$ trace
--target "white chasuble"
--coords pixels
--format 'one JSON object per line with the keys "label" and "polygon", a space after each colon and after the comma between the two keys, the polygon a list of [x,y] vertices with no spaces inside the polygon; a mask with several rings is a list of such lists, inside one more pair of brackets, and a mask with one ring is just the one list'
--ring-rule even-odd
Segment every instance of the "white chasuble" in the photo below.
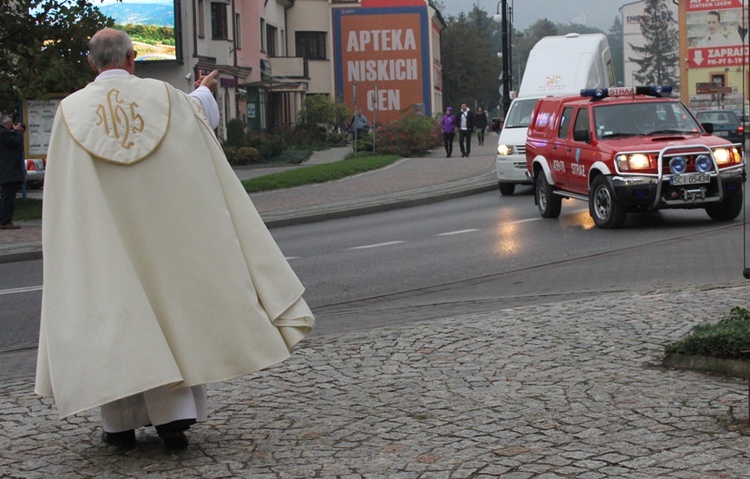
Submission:
{"label": "white chasuble", "polygon": [[229,379],[263,369],[288,358],[292,348],[314,326],[314,318],[301,296],[304,289],[271,236],[224,155],[197,102],[164,82],[128,76],[97,81],[63,100],[57,110],[50,141],[43,204],[44,285],[36,387],[38,395],[53,396],[62,417],[159,387],[183,388]]}

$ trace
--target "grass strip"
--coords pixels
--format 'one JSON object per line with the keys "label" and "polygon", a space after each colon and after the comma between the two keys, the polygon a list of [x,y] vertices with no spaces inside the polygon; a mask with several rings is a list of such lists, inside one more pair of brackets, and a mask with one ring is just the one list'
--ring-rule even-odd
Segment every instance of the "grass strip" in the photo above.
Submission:
{"label": "grass strip", "polygon": [[16,199],[13,217],[13,222],[37,220],[42,217],[42,200],[28,198],[24,201],[20,197]]}
{"label": "grass strip", "polygon": [[665,348],[666,354],[698,355],[729,359],[748,359],[750,352],[750,311],[741,307],[733,307],[728,314],[724,315],[717,323],[706,323],[695,325],[689,334],[676,343],[668,344]]}
{"label": "grass strip", "polygon": [[[339,179],[388,166],[402,157],[395,155],[384,155],[382,156],[365,156],[346,159],[331,163],[302,167],[277,173],[273,173],[252,179],[243,181],[243,185],[248,193],[252,193],[293,187],[316,183],[322,183]],[[27,198],[25,202],[20,198],[16,198],[14,221],[29,221],[41,219],[42,215],[42,200]]]}
{"label": "grass strip", "polygon": [[382,156],[369,156],[346,159],[331,163],[302,167],[278,173],[274,173],[251,179],[242,182],[247,192],[251,193],[288,188],[309,184],[329,182],[357,174],[385,167],[401,158],[396,155],[386,155]]}

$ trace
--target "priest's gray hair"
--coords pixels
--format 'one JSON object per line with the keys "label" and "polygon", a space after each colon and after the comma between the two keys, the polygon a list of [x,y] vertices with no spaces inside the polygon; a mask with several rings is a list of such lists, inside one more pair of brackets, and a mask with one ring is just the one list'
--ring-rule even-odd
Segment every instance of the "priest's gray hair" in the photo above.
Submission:
{"label": "priest's gray hair", "polygon": [[1,114],[0,117],[0,124],[4,125],[8,123],[12,123],[13,119],[12,116],[11,116],[7,114]]}
{"label": "priest's gray hair", "polygon": [[93,36],[89,42],[89,57],[95,68],[100,71],[105,68],[121,66],[125,64],[128,56],[133,47],[132,41],[126,32],[114,29],[104,29]]}

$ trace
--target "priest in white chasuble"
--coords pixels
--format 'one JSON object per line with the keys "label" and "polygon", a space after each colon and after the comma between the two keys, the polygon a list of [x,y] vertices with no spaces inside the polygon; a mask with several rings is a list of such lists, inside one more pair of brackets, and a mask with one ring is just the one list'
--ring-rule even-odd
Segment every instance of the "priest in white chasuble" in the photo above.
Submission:
{"label": "priest in white chasuble", "polygon": [[119,445],[136,444],[135,429],[152,424],[168,449],[188,446],[186,431],[193,423],[207,420],[205,385],[245,375],[284,361],[314,324],[314,317],[302,296],[304,288],[280,251],[225,157],[213,132],[220,117],[211,89],[217,88],[217,70],[196,82],[197,88],[190,96],[160,81],[133,76],[135,55],[130,37],[119,30],[105,29],[92,36],[88,61],[99,74],[88,86],[64,99],[56,112],[49,148],[43,204],[44,285],[36,383],[37,394],[54,397],[61,418],[101,406],[104,443]]}

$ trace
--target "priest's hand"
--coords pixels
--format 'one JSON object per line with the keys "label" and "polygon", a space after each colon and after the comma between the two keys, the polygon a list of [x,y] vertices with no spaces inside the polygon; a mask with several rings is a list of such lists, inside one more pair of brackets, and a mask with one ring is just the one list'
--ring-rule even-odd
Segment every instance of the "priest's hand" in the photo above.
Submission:
{"label": "priest's hand", "polygon": [[205,76],[201,76],[195,83],[196,89],[200,86],[204,86],[208,88],[212,91],[216,90],[218,83],[218,77],[219,73],[218,70],[213,70],[210,74]]}

